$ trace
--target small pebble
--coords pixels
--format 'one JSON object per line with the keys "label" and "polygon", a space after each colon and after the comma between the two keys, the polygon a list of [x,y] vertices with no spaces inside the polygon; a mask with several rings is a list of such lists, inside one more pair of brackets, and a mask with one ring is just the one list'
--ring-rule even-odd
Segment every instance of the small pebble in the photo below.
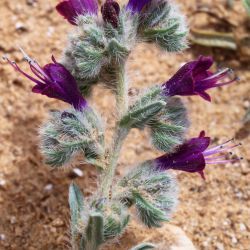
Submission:
{"label": "small pebble", "polygon": [[72,178],[83,177],[83,175],[84,175],[82,170],[78,168],[73,168],[69,174],[69,177]]}
{"label": "small pebble", "polygon": [[83,171],[78,168],[74,168],[73,171],[77,176],[82,177],[83,175]]}
{"label": "small pebble", "polygon": [[245,108],[248,108],[250,106],[250,102],[248,101],[244,101],[244,103],[243,103]]}
{"label": "small pebble", "polygon": [[52,26],[48,27],[47,36],[50,37],[52,36],[55,30],[54,27],[50,27]]}
{"label": "small pebble", "polygon": [[0,234],[0,241],[4,241],[6,238],[6,236],[4,234]]}
{"label": "small pebble", "polygon": [[52,226],[56,227],[60,227],[64,225],[64,222],[59,218],[55,219],[52,223]]}
{"label": "small pebble", "polygon": [[6,181],[2,179],[0,179],[0,187],[4,187],[6,185]]}
{"label": "small pebble", "polygon": [[51,191],[53,188],[53,184],[47,184],[44,188],[45,191]]}
{"label": "small pebble", "polygon": [[38,0],[26,0],[27,5],[33,6],[37,1]]}
{"label": "small pebble", "polygon": [[235,195],[237,198],[242,199],[243,195],[243,193],[241,192],[237,192]]}
{"label": "small pebble", "polygon": [[238,241],[236,237],[234,236],[233,235],[231,239],[233,244],[236,244]]}
{"label": "small pebble", "polygon": [[224,250],[225,249],[223,244],[221,243],[216,243],[216,249],[219,250]]}
{"label": "small pebble", "polygon": [[11,224],[15,224],[16,222],[16,217],[15,216],[11,216],[10,221]]}
{"label": "small pebble", "polygon": [[240,229],[241,231],[245,231],[246,229],[246,227],[244,223],[240,223]]}
{"label": "small pebble", "polygon": [[23,23],[19,22],[17,22],[15,26],[16,30],[23,31],[27,31],[27,27],[25,27]]}

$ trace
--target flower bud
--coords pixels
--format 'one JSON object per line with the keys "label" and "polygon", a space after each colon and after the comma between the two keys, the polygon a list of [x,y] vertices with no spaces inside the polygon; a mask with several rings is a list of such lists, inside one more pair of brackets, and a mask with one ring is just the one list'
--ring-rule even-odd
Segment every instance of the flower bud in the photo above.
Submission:
{"label": "flower bud", "polygon": [[119,5],[116,1],[110,0],[106,0],[106,1],[103,5],[101,9],[101,11],[103,18],[104,22],[109,23],[115,28],[119,27],[118,26],[119,20],[120,7]]}

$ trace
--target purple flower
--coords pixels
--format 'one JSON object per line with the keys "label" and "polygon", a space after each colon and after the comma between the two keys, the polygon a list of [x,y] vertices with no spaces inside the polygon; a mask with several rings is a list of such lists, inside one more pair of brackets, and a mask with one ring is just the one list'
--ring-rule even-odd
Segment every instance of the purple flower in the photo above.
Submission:
{"label": "purple flower", "polygon": [[197,61],[192,61],[186,64],[178,70],[176,74],[168,81],[162,85],[163,90],[163,94],[169,96],[173,96],[177,95],[184,96],[198,95],[208,101],[211,101],[211,97],[205,92],[209,89],[219,87],[230,84],[238,79],[236,76],[233,80],[221,82],[221,81],[229,76],[231,72],[231,70],[227,68],[216,73],[212,73],[209,69],[213,64],[213,58],[209,57],[200,56]]}
{"label": "purple flower", "polygon": [[213,148],[208,148],[210,144],[210,137],[206,137],[203,130],[198,138],[193,138],[188,141],[180,146],[174,153],[164,155],[158,158],[153,161],[155,168],[159,170],[166,170],[171,169],[184,171],[192,173],[197,172],[204,178],[205,178],[204,174],[204,170],[207,164],[222,164],[230,162],[235,162],[240,160],[243,158],[227,159],[227,155],[223,153],[232,149],[242,144],[233,144],[232,141],[234,140],[230,140],[218,146],[212,147]]}
{"label": "purple flower", "polygon": [[145,5],[146,5],[152,1],[153,0],[129,0],[128,4],[127,5],[126,9],[130,11],[134,14],[134,13],[138,13],[141,12]]}
{"label": "purple flower", "polygon": [[106,0],[106,1],[102,6],[101,11],[103,18],[103,19],[106,23],[110,23],[114,28],[117,28],[118,26],[119,18],[120,8],[119,4],[115,1],[111,0]]}
{"label": "purple flower", "polygon": [[41,68],[38,63],[30,58],[22,51],[24,54],[25,58],[28,62],[31,70],[36,77],[31,76],[19,68],[19,67],[15,62],[11,62],[8,58],[5,58],[17,71],[21,73],[36,84],[33,88],[32,92],[41,94],[49,97],[58,99],[73,105],[76,110],[81,110],[87,106],[87,102],[82,96],[78,89],[77,83],[74,78],[68,70],[61,64],[56,62],[55,58],[52,56],[53,63],[48,64]]}
{"label": "purple flower", "polygon": [[73,25],[76,25],[76,20],[79,15],[83,15],[87,13],[97,15],[98,11],[98,4],[96,0],[65,0],[63,1],[62,1],[56,6],[56,10],[66,19]]}

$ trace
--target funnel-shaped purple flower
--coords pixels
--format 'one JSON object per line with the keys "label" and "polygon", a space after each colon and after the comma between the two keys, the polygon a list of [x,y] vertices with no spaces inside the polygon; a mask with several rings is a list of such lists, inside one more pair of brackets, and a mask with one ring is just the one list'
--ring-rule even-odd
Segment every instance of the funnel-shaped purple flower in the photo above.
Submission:
{"label": "funnel-shaped purple flower", "polygon": [[150,3],[153,0],[129,0],[129,1],[126,8],[128,10],[132,12],[130,13],[140,13],[146,4]]}
{"label": "funnel-shaped purple flower", "polygon": [[66,19],[73,25],[76,25],[76,22],[77,16],[87,14],[92,14],[97,15],[98,9],[98,4],[96,0],[65,0],[63,1],[62,1],[56,6],[56,10]]}
{"label": "funnel-shaped purple flower", "polygon": [[118,26],[119,19],[120,7],[118,3],[116,1],[112,0],[106,0],[106,2],[102,5],[101,10],[101,11],[103,18],[104,22],[109,23],[115,28],[119,27]]}
{"label": "funnel-shaped purple flower", "polygon": [[61,64],[56,62],[55,58],[52,56],[53,63],[48,64],[41,68],[38,63],[30,58],[22,51],[24,54],[25,58],[28,62],[31,70],[36,77],[31,76],[22,70],[20,68],[15,62],[11,62],[8,58],[5,58],[13,67],[16,70],[21,73],[36,84],[32,90],[34,93],[38,93],[49,97],[58,99],[73,105],[76,110],[81,110],[87,106],[87,102],[82,96],[78,89],[77,83],[74,78],[68,70]]}
{"label": "funnel-shaped purple flower", "polygon": [[224,79],[228,77],[231,72],[231,70],[227,68],[216,73],[213,73],[209,70],[213,63],[213,59],[210,57],[199,56],[198,60],[192,61],[186,64],[178,70],[176,74],[168,81],[162,85],[163,90],[163,94],[169,96],[173,96],[177,95],[184,96],[198,95],[208,101],[211,101],[211,97],[205,92],[209,89],[219,87],[230,84],[238,79],[236,76],[233,80],[221,82]]}
{"label": "funnel-shaped purple flower", "polygon": [[[193,138],[188,141],[180,146],[174,153],[164,155],[158,158],[153,161],[155,168],[159,170],[166,170],[171,169],[184,171],[192,173],[197,172],[204,178],[205,178],[204,174],[204,170],[207,164],[221,164],[231,162],[235,162],[241,160],[241,158],[227,159],[225,154],[222,154],[223,152],[228,151],[242,144],[233,144],[231,140],[226,142],[221,145],[208,149],[210,142],[210,137],[206,137],[203,130],[198,138]],[[216,154],[218,156],[212,156]]]}

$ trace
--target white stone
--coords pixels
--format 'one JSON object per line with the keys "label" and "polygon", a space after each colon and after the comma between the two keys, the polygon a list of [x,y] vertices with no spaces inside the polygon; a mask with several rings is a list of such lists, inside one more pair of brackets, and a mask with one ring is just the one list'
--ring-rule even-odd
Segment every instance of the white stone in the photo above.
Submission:
{"label": "white stone", "polygon": [[4,234],[0,234],[0,241],[4,241],[6,238],[6,236]]}
{"label": "white stone", "polygon": [[232,243],[235,244],[238,242],[237,238],[234,236],[232,236]]}
{"label": "white stone", "polygon": [[73,168],[72,171],[76,176],[81,177],[83,176],[83,171],[78,168]]}
{"label": "white stone", "polygon": [[21,22],[17,22],[15,26],[16,30],[27,30],[27,29],[23,23]]}
{"label": "white stone", "polygon": [[44,188],[45,191],[51,191],[53,188],[53,184],[47,184]]}
{"label": "white stone", "polygon": [[196,250],[196,249],[192,242],[188,237],[184,231],[180,228],[179,227],[168,224],[167,227],[170,232],[174,235],[176,240],[175,244],[169,247],[170,250]]}
{"label": "white stone", "polygon": [[244,223],[240,223],[240,229],[241,231],[245,231],[246,229],[246,227]]}
{"label": "white stone", "polygon": [[6,185],[6,181],[2,179],[0,179],[0,186],[5,186]]}
{"label": "white stone", "polygon": [[223,244],[221,243],[217,243],[216,246],[217,250],[224,250],[225,249]]}

